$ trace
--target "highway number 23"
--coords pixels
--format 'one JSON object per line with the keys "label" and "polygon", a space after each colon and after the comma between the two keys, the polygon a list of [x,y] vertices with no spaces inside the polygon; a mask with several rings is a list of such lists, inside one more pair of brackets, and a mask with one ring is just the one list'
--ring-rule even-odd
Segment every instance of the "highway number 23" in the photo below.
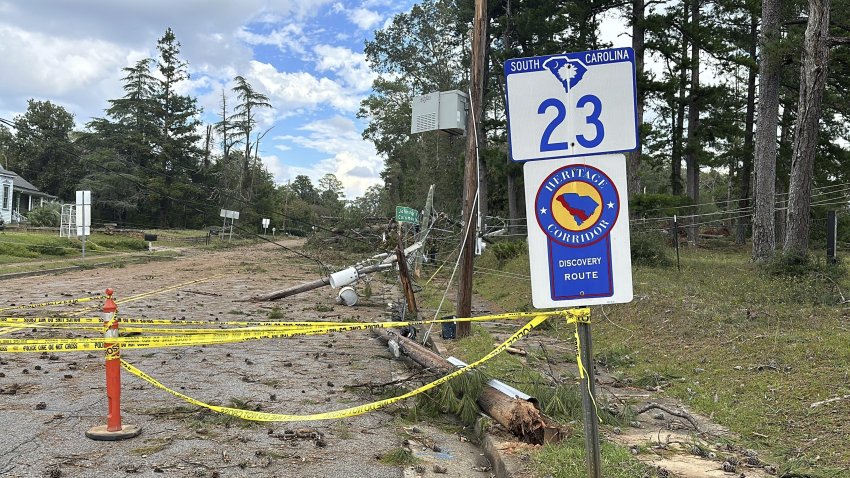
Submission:
{"label": "highway number 23", "polygon": [[[538,108],[538,115],[545,115],[550,108],[556,109],[556,115],[544,130],[540,143],[540,152],[568,150],[569,142],[552,142],[551,137],[556,128],[564,122],[567,114],[566,107],[563,102],[555,98],[548,98],[541,103]],[[577,102],[576,106],[584,111],[586,106],[591,106],[590,113],[585,117],[586,124],[594,126],[596,133],[592,138],[588,138],[581,134],[576,136],[576,141],[585,148],[592,148],[597,146],[603,141],[605,132],[604,126],[599,119],[602,109],[601,101],[597,96],[588,94],[581,97]]]}

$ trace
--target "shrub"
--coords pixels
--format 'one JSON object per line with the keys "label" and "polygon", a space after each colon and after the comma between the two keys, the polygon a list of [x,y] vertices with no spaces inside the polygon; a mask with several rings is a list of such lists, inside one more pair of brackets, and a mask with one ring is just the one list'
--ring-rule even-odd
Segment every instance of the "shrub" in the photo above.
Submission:
{"label": "shrub", "polygon": [[649,217],[672,216],[675,214],[681,214],[681,207],[693,204],[689,197],[676,196],[665,194],[635,194],[629,201],[629,206],[631,214],[635,217]]}
{"label": "shrub", "polygon": [[38,227],[59,227],[61,220],[61,205],[58,203],[47,203],[42,206],[30,210],[26,215],[27,219],[30,225]]}
{"label": "shrub", "polygon": [[27,249],[37,254],[41,255],[62,256],[67,255],[71,253],[76,253],[76,249],[71,249],[71,248],[55,244],[35,244],[27,246]]}
{"label": "shrub", "polygon": [[499,242],[491,246],[491,250],[498,262],[500,267],[508,261],[521,255],[527,251],[528,247],[526,241],[507,241],[505,242]]}
{"label": "shrub", "polygon": [[842,267],[840,263],[832,264],[827,263],[823,258],[804,255],[777,253],[772,261],[766,265],[766,271],[771,275],[783,277],[797,277],[814,276],[821,277],[834,281],[840,279],[846,274],[846,270]]}
{"label": "shrub", "polygon": [[670,267],[674,262],[670,256],[667,244],[668,240],[663,234],[656,232],[639,232],[631,234],[631,256],[633,265],[640,265],[652,267]]}
{"label": "shrub", "polygon": [[26,258],[35,258],[40,255],[36,252],[32,251],[27,248],[26,245],[0,242],[0,255],[4,256],[8,256]]}
{"label": "shrub", "polygon": [[823,258],[806,255],[798,255],[777,253],[774,259],[766,265],[763,270],[769,275],[781,278],[783,283],[793,284],[785,294],[782,299],[792,302],[834,305],[845,302],[841,289],[846,270],[840,263],[830,264]]}
{"label": "shrub", "polygon": [[148,243],[138,238],[120,237],[112,237],[110,238],[97,239],[97,245],[101,248],[112,250],[121,250],[142,251],[148,248]]}

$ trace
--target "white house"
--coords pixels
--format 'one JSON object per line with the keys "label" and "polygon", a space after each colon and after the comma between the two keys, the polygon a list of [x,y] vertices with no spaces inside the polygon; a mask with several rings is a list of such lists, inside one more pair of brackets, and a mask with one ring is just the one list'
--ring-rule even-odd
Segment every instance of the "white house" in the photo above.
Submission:
{"label": "white house", "polygon": [[49,195],[40,191],[33,185],[14,172],[7,170],[0,166],[0,217],[7,223],[14,223],[21,222],[25,213],[50,201],[56,199],[56,196]]}

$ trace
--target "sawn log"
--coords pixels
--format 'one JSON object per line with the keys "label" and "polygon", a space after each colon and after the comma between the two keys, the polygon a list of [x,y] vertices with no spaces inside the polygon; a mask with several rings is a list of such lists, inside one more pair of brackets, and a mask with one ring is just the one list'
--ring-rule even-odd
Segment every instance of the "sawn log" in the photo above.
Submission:
{"label": "sawn log", "polygon": [[[537,444],[558,442],[564,437],[566,430],[544,415],[529,401],[522,400],[511,397],[490,386],[485,385],[477,401],[479,408],[515,436],[528,443]],[[440,374],[447,374],[456,370],[455,366],[446,359],[414,341],[384,329],[373,329],[372,333],[385,342],[396,341],[401,352],[421,366]]]}

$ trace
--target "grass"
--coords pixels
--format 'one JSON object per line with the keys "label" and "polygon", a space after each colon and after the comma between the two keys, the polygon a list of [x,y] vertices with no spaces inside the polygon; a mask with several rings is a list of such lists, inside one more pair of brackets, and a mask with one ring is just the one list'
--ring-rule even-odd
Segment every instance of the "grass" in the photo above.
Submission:
{"label": "grass", "polygon": [[[261,426],[259,422],[243,419],[235,416],[217,412],[205,408],[201,408],[194,414],[184,418],[188,427],[195,430],[200,430],[205,429],[209,426],[216,427],[222,426],[226,428],[237,427],[247,429],[255,429]],[[258,406],[251,404],[249,400],[232,397],[226,406],[232,408],[244,410],[260,411]]]}
{"label": "grass", "polygon": [[421,461],[414,456],[410,449],[400,447],[389,451],[380,457],[379,462],[386,465],[405,467],[419,463]]}
{"label": "grass", "polygon": [[169,446],[173,441],[171,437],[167,437],[165,438],[147,438],[143,440],[144,446],[132,449],[130,453],[137,455],[145,456],[153,454],[163,450]]}
{"label": "grass", "polygon": [[[533,455],[532,461],[539,476],[550,476],[554,478],[586,478],[588,474],[585,462],[584,440],[582,436],[577,435],[558,444],[552,445],[546,445]],[[660,476],[652,467],[635,460],[627,448],[604,442],[601,447],[601,465],[606,478],[648,478]]]}
{"label": "grass", "polygon": [[278,306],[274,306],[268,314],[267,319],[270,321],[280,320],[284,318],[284,314]]}
{"label": "grass", "polygon": [[[746,250],[713,246],[709,249],[686,248],[681,251],[682,273],[673,268],[634,266],[634,302],[593,308],[594,349],[598,361],[635,386],[658,387],[659,393],[677,399],[693,411],[708,416],[734,433],[736,446],[760,450],[764,460],[777,466],[781,475],[794,473],[816,477],[845,476],[850,467],[850,450],[844,445],[850,430],[850,400],[842,400],[812,409],[811,403],[850,393],[850,326],[841,295],[850,293],[850,282],[844,274],[830,277],[818,272],[793,276],[769,273],[751,264]],[[508,310],[529,310],[530,292],[527,280],[514,280],[509,288],[504,287],[505,278],[478,273],[474,290]],[[523,255],[503,263],[502,270],[528,275],[528,257]],[[515,364],[497,361],[488,371],[516,375]],[[499,268],[497,261],[484,255],[475,266]],[[556,460],[548,451],[540,455]]]}
{"label": "grass", "polygon": [[[82,259],[82,242],[76,238],[59,238],[56,233],[35,231],[8,230],[0,233],[0,274],[19,272],[28,272],[74,266],[85,268],[110,263],[118,267],[123,263],[143,257],[147,260],[153,256],[144,253],[148,243],[136,238],[95,233],[86,240],[86,257]],[[157,257],[165,256],[158,253]]]}

